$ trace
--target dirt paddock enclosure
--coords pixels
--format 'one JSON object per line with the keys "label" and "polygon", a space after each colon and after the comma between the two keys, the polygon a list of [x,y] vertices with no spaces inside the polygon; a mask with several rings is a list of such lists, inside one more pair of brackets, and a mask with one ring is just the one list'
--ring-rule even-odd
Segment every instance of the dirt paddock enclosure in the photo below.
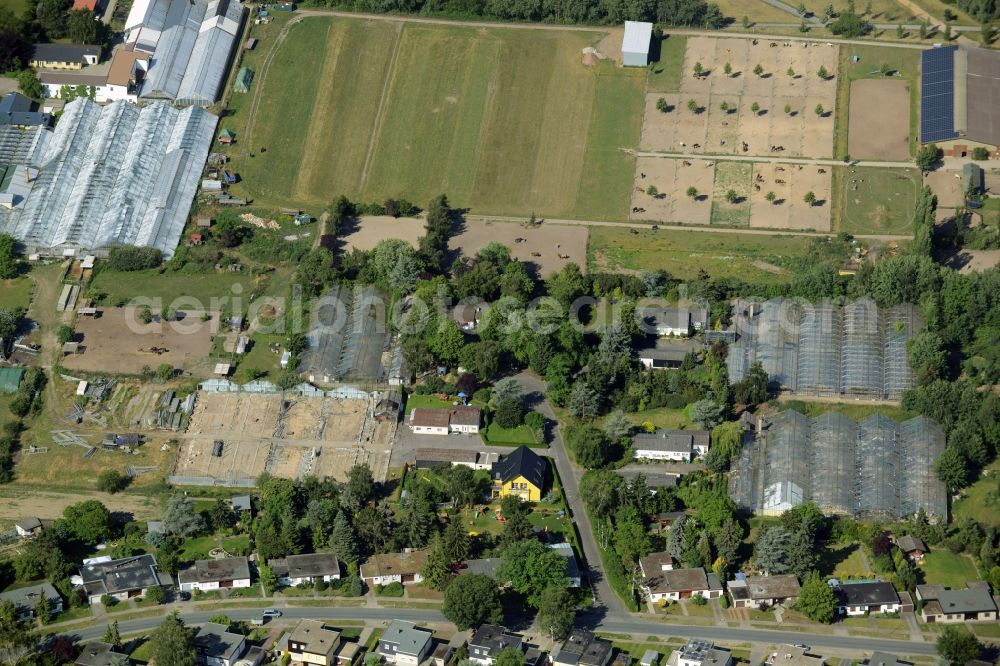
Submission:
{"label": "dirt paddock enclosure", "polygon": [[909,119],[911,94],[908,81],[887,79],[860,79],[852,82],[850,91],[848,147],[849,154],[857,159],[891,160],[907,160],[909,156]]}
{"label": "dirt paddock enclosure", "polygon": [[154,367],[165,363],[179,369],[206,358],[211,351],[212,339],[218,329],[218,317],[213,315],[209,321],[202,321],[203,311],[182,311],[177,313],[178,320],[174,322],[160,322],[156,316],[150,325],[143,325],[139,320],[136,308],[103,308],[98,308],[100,316],[81,316],[77,318],[75,329],[83,351],[79,353],[67,355],[62,361],[62,365],[71,369],[112,374],[139,374],[145,366]]}
{"label": "dirt paddock enclosure", "polygon": [[219,485],[252,486],[262,472],[286,478],[298,478],[310,475],[346,481],[349,469],[356,464],[368,463],[377,480],[384,480],[394,437],[394,424],[377,422],[373,417],[374,397],[340,397],[322,392],[242,393],[199,391],[187,433],[182,435],[171,481],[186,485]]}

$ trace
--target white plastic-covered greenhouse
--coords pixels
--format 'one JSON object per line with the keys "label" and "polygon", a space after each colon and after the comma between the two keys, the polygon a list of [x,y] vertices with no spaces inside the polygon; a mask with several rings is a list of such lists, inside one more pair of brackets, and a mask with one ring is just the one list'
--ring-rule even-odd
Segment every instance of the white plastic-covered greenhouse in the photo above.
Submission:
{"label": "white plastic-covered greenhouse", "polygon": [[7,188],[17,188],[21,194],[11,209],[0,209],[0,230],[22,240],[30,251],[101,250],[114,245],[134,245],[158,248],[167,258],[173,254],[183,230],[214,135],[217,117],[198,107],[180,110],[162,102],[140,107],[121,101],[102,107],[83,97],[68,103],[56,129],[34,142],[33,148],[18,151],[28,163],[9,165],[29,172],[25,178],[11,178]]}
{"label": "white plastic-covered greenhouse", "polygon": [[876,519],[893,520],[911,515],[922,509],[929,515],[943,517],[947,514],[946,488],[933,471],[934,463],[945,447],[945,435],[938,425],[923,416],[899,424],[879,413],[858,422],[838,413],[830,412],[811,419],[795,411],[786,410],[767,420],[753,441],[744,448],[732,467],[729,490],[735,501],[744,508],[765,515],[777,515],[803,502],[813,502],[826,513]]}

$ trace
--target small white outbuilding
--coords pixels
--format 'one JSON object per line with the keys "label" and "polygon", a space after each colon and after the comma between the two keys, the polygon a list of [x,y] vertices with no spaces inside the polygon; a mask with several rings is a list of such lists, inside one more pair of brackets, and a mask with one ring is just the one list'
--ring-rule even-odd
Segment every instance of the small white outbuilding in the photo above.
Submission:
{"label": "small white outbuilding", "polygon": [[650,47],[652,37],[653,23],[626,21],[622,46],[623,66],[629,66],[644,67],[648,64]]}

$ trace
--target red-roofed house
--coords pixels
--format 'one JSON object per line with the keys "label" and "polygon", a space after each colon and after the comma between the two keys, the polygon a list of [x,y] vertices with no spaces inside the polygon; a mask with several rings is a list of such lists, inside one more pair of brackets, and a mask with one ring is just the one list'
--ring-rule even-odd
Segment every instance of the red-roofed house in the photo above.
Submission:
{"label": "red-roofed house", "polygon": [[98,0],[74,0],[72,8],[73,10],[78,11],[82,10],[96,12],[98,5]]}

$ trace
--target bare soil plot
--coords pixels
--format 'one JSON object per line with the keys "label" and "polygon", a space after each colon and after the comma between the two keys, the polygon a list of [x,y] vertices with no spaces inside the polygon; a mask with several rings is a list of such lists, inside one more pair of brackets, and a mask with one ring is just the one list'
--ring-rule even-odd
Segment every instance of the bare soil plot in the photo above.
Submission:
{"label": "bare soil plot", "polygon": [[[769,228],[802,230],[811,229],[827,233],[831,228],[831,169],[809,165],[786,165],[766,163],[754,164],[753,190],[750,197],[750,226],[754,228]],[[805,193],[813,191],[817,204],[811,205],[804,203]],[[766,199],[769,192],[774,192],[775,198],[772,203]]]}
{"label": "bare soil plot", "polygon": [[[835,76],[838,65],[838,49],[819,42],[787,42],[733,38],[689,37],[679,93],[674,95],[648,94],[640,146],[644,150],[693,153],[830,157],[833,147],[833,114],[836,98]],[[822,65],[830,75],[828,79],[820,79],[817,72]],[[661,96],[667,104],[668,112],[655,108]],[[693,74],[696,63],[707,73],[697,78]],[[814,112],[819,104],[826,112],[821,116]],[[761,68],[761,75],[753,73],[758,64]],[[688,104],[693,100],[696,111],[691,111]],[[731,69],[731,74],[724,73],[727,62]],[[759,106],[758,112],[751,111],[754,104]]]}
{"label": "bare soil plot", "polygon": [[[702,159],[683,160],[645,157],[637,159],[637,172],[632,198],[632,219],[651,220],[689,224],[706,225],[710,223],[712,206],[710,198],[713,190],[714,172],[714,161]],[[660,191],[656,198],[645,193],[650,184]],[[687,195],[687,190],[692,187],[699,193],[693,198]]]}
{"label": "bare soil plot", "polygon": [[852,82],[850,88],[849,123],[849,136],[848,149],[851,156],[857,159],[892,160],[905,160],[909,158],[909,113],[911,94],[909,81],[900,79],[860,79]]}
{"label": "bare soil plot", "polygon": [[[154,367],[165,363],[177,368],[186,368],[208,356],[211,349],[212,338],[218,328],[218,316],[212,316],[208,322],[201,321],[202,312],[190,311],[179,313],[180,321],[166,322],[155,321],[145,326],[139,321],[136,308],[102,308],[100,317],[79,317],[76,326],[77,335],[85,349],[83,353],[66,356],[61,363],[67,368],[114,374],[138,374],[145,366]],[[149,351],[155,348],[162,351],[158,353]]]}
{"label": "bare soil plot", "polygon": [[936,170],[923,175],[923,184],[929,186],[938,199],[938,208],[956,208],[964,206],[965,199],[962,189],[961,171]]}
{"label": "bare soil plot", "polygon": [[[372,419],[370,401],[294,394],[242,394],[201,392],[198,397],[188,432],[182,439],[173,473],[175,478],[221,480],[250,482],[263,472],[286,478],[299,478],[307,475],[328,476],[343,481],[352,465],[368,462],[378,480],[383,477],[392,446],[393,433],[392,424],[375,424]],[[217,440],[223,441],[221,456],[212,455]]]}
{"label": "bare soil plot", "polygon": [[526,264],[527,269],[536,275],[546,276],[559,270],[569,262],[574,262],[583,269],[586,265],[587,231],[585,227],[545,222],[535,227],[526,227],[517,223],[491,220],[470,219],[465,221],[463,228],[449,240],[449,247],[455,259],[464,256],[472,256],[489,242],[496,241],[510,248],[512,257]]}
{"label": "bare soil plot", "polygon": [[363,216],[349,226],[340,237],[344,244],[345,251],[356,249],[368,251],[374,248],[382,239],[391,238],[405,240],[416,249],[419,237],[424,234],[424,220],[419,218],[394,218],[390,216]]}

